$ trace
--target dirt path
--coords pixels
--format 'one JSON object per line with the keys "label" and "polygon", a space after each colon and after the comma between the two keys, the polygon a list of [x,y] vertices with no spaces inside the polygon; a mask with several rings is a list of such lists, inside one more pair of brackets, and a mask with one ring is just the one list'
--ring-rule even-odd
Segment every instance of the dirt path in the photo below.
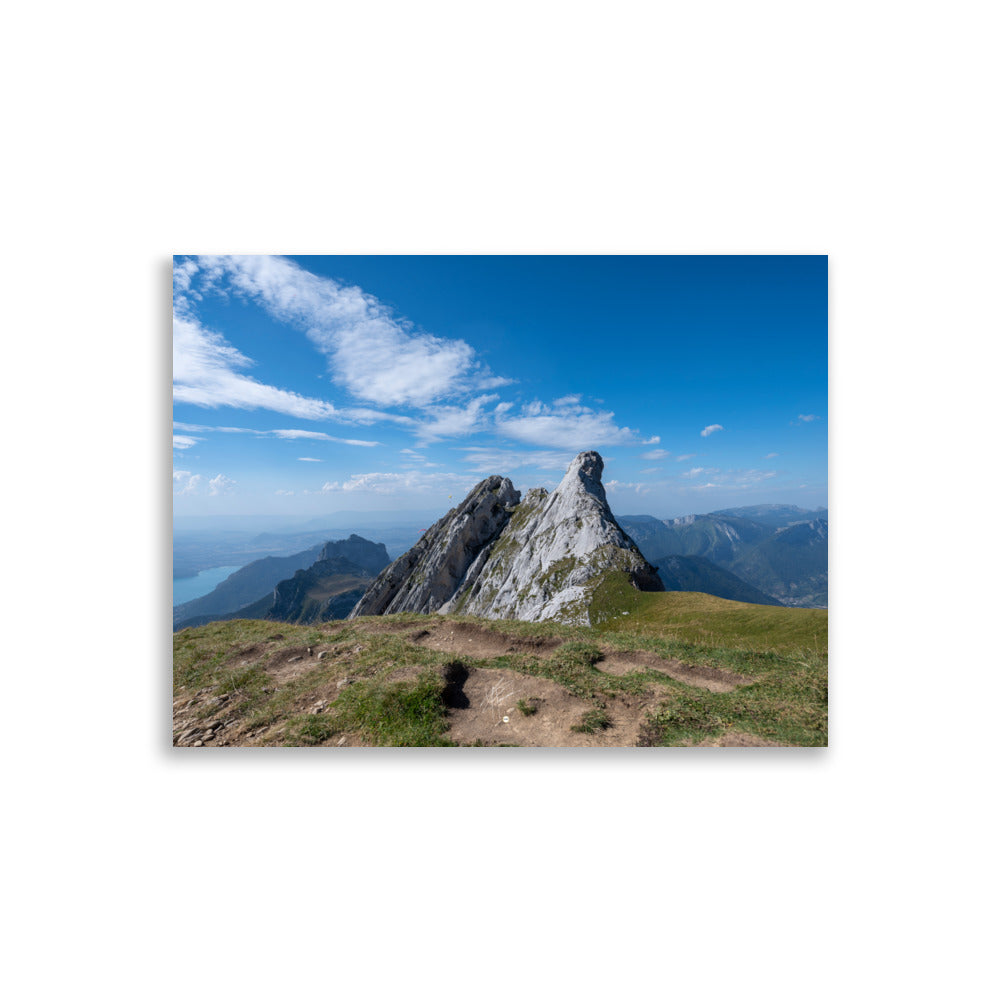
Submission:
{"label": "dirt path", "polygon": [[[415,630],[408,638],[417,644],[438,651],[453,653],[476,659],[484,659],[514,653],[533,655],[543,659],[549,658],[563,643],[557,639],[535,639],[508,635],[473,625],[444,623],[440,625]],[[749,678],[717,668],[687,664],[675,659],[665,659],[648,652],[623,652],[603,647],[604,656],[596,665],[597,669],[610,674],[621,675],[637,671],[652,670],[661,672],[682,683],[716,692],[727,692],[751,682]]]}

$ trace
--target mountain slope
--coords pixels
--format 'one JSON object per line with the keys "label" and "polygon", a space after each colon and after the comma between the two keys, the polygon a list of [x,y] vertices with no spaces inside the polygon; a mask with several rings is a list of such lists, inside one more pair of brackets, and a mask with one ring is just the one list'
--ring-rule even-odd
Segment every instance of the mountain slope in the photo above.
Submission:
{"label": "mountain slope", "polygon": [[781,605],[781,601],[769,595],[701,556],[667,556],[654,563],[667,591],[698,592],[730,600],[763,605]]}
{"label": "mountain slope", "polygon": [[346,540],[325,543],[319,559],[307,569],[298,571],[291,579],[280,582],[274,589],[273,602],[266,616],[269,620],[305,623],[346,618],[373,579],[390,561],[384,544],[376,544],[353,534]]}
{"label": "mountain slope", "polygon": [[816,519],[783,528],[744,554],[733,564],[732,571],[758,588],[778,598],[786,605],[802,607],[826,607],[828,603],[828,522],[824,519]]}
{"label": "mountain slope", "polygon": [[416,545],[385,569],[368,589],[351,613],[350,617],[408,612],[431,613],[438,611],[453,595],[483,551],[499,536],[521,497],[508,478],[491,476],[477,484],[461,504],[427,529]]}

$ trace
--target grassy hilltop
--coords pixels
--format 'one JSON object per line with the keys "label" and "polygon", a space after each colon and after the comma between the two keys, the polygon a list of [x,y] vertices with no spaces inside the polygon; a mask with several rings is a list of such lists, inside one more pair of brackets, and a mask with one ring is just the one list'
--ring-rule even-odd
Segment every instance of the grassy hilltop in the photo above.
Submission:
{"label": "grassy hilltop", "polygon": [[305,625],[243,620],[218,622],[182,631],[174,635],[174,743],[180,746],[538,746],[561,747],[677,746],[825,746],[827,741],[827,611],[744,604],[695,593],[640,593],[611,573],[594,594],[590,627],[434,615],[402,614]]}

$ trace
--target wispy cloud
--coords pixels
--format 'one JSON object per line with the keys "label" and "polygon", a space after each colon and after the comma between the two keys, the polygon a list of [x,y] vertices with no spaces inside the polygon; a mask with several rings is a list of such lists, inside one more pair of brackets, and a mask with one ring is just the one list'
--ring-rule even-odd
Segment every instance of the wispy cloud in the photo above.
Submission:
{"label": "wispy cloud", "polygon": [[677,456],[675,460],[678,462],[687,461],[696,457],[697,457],[697,453],[686,454]]}
{"label": "wispy cloud", "polygon": [[776,453],[772,452],[762,457],[766,460],[772,459],[778,457],[778,453]]}
{"label": "wispy cloud", "polygon": [[512,471],[520,468],[529,467],[564,473],[576,454],[571,450],[559,451],[555,450],[529,451],[482,447],[468,447],[460,450],[466,452],[461,461],[472,464],[472,470],[486,475],[493,474],[507,475]]}
{"label": "wispy cloud", "polygon": [[231,493],[235,489],[236,483],[222,474],[219,474],[209,481],[209,496],[216,496]]}
{"label": "wispy cloud", "polygon": [[709,482],[695,484],[684,489],[698,489],[722,487],[741,489],[747,489],[761,482],[775,477],[778,473],[772,470],[740,469],[722,471],[717,468],[707,468],[697,467],[680,474],[682,478],[691,479],[707,476],[712,477]]}
{"label": "wispy cloud", "polygon": [[193,446],[203,439],[195,437],[173,434],[173,448],[176,449],[181,450],[189,448]]}
{"label": "wispy cloud", "polygon": [[[309,273],[285,258],[266,256],[198,257],[199,275],[205,288],[228,287],[254,300],[279,321],[298,327],[327,358],[331,378],[355,396],[382,406],[423,405],[449,397],[513,382],[495,374],[477,359],[474,351],[467,343],[416,331],[409,321],[394,316],[388,306],[358,288]],[[195,287],[192,274],[184,293]]]}
{"label": "wispy cloud", "polygon": [[700,433],[702,437],[707,437],[716,432],[724,430],[723,426],[719,424],[713,424],[705,427]]}
{"label": "wispy cloud", "polygon": [[817,415],[813,414],[798,414],[798,421],[802,423],[807,423],[812,422],[819,419]]}
{"label": "wispy cloud", "polygon": [[663,449],[654,449],[654,450],[640,454],[643,459],[655,461],[664,459],[671,453]]}
{"label": "wispy cloud", "polygon": [[472,475],[449,473],[434,473],[421,470],[411,470],[400,473],[377,472],[354,474],[344,481],[325,482],[319,493],[368,493],[386,495],[416,493],[424,495],[437,495],[444,500],[463,498],[477,482]]}
{"label": "wispy cloud", "polygon": [[623,482],[613,479],[607,481],[604,485],[607,491],[613,494],[625,492],[635,492],[638,496],[650,492],[650,485],[645,483]]}
{"label": "wispy cloud", "polygon": [[202,481],[202,477],[197,474],[193,474],[189,471],[181,470],[173,470],[173,481],[176,487],[174,495],[181,496],[197,493]]}
{"label": "wispy cloud", "polygon": [[311,457],[300,457],[296,460],[306,462],[322,462],[322,460],[317,458]]}
{"label": "wispy cloud", "polygon": [[484,407],[500,398],[495,395],[484,395],[473,399],[464,405],[440,405],[423,408],[424,420],[418,423],[415,429],[418,440],[423,444],[427,444],[449,438],[466,436],[486,428],[488,424],[488,418]]}
{"label": "wispy cloud", "polygon": [[291,440],[307,439],[345,444],[353,446],[370,447],[378,446],[382,443],[376,441],[340,438],[323,432],[301,429],[259,429],[240,427],[196,425],[174,421],[173,428],[177,430],[206,433],[213,432],[232,434],[247,434],[262,438],[275,438]]}
{"label": "wispy cloud", "polygon": [[194,318],[175,312],[174,320],[173,357],[174,401],[208,408],[229,407],[248,410],[265,409],[300,418],[318,420],[349,419],[329,403],[262,383],[242,371],[254,366],[253,361],[227,342],[221,334],[206,329]]}
{"label": "wispy cloud", "polygon": [[658,436],[653,436],[648,439],[639,442],[643,445],[650,445],[659,444],[662,439]]}
{"label": "wispy cloud", "polygon": [[274,430],[261,432],[261,436],[268,436],[292,440],[307,439],[325,441],[359,447],[374,447],[379,446],[380,442],[376,441],[352,439],[346,439],[329,435],[325,433],[294,429]]}
{"label": "wispy cloud", "polygon": [[574,403],[554,403],[548,406],[536,400],[522,407],[517,416],[508,416],[510,407],[498,407],[495,413],[495,427],[502,436],[536,446],[570,449],[577,451],[611,445],[636,443],[636,433],[627,427],[619,427],[614,423],[614,412],[599,411]]}

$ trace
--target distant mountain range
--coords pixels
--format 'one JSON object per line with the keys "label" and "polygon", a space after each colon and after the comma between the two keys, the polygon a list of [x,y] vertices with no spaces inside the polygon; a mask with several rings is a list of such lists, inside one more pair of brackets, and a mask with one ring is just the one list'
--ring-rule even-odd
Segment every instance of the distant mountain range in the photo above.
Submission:
{"label": "distant mountain range", "polygon": [[[285,558],[268,557],[251,563],[233,574],[207,595],[174,608],[174,629],[192,627],[213,621],[240,618],[276,620],[300,623],[345,618],[373,579],[390,561],[386,547],[352,534],[348,539],[326,543]],[[238,597],[244,602],[233,606]]]}
{"label": "distant mountain range", "polygon": [[[760,505],[664,520],[646,515],[619,517],[619,521],[648,559],[658,566],[668,557],[699,557],[777,602],[791,606],[826,607],[828,603],[828,509],[809,510],[789,505]],[[668,589],[695,590],[730,599],[746,599],[731,597],[733,581],[719,576],[703,564],[687,564],[683,569],[675,563],[662,577]]]}
{"label": "distant mountain range", "polygon": [[[628,536],[623,545],[635,542],[641,559],[651,564],[665,590],[698,592],[745,603],[826,608],[828,599],[827,509],[809,510],[789,505],[757,505],[665,520],[646,515],[613,517],[608,509],[602,516],[610,525],[618,524]],[[267,619],[301,623],[346,618],[392,561],[385,546],[353,534],[347,539],[316,544],[290,555],[261,557],[236,571],[209,594],[174,608],[174,629],[237,618]],[[313,540],[306,533],[291,536],[257,535],[252,544],[270,546],[287,545],[290,538]],[[385,535],[396,538],[408,529],[386,530]],[[524,509],[540,501],[532,492]],[[474,612],[484,615],[485,605]]]}

